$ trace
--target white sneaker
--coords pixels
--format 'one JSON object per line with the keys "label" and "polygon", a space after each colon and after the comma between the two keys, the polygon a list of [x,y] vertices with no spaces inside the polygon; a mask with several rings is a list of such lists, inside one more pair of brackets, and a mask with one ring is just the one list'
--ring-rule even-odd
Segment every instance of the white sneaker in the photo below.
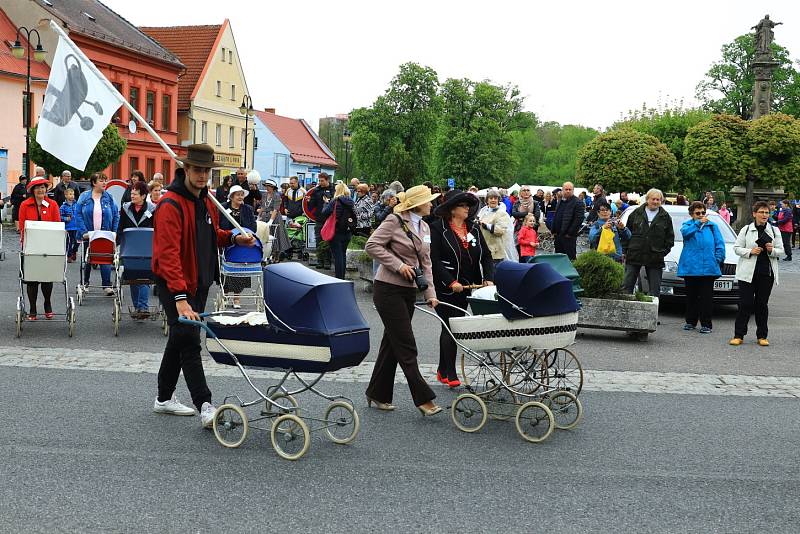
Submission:
{"label": "white sneaker", "polygon": [[174,394],[172,398],[164,402],[159,402],[156,397],[153,410],[156,413],[185,416],[190,416],[196,413],[194,409],[185,405],[178,401]]}
{"label": "white sneaker", "polygon": [[105,287],[104,290],[105,296],[113,296],[114,294],[114,290],[109,287]]}
{"label": "white sneaker", "polygon": [[212,428],[217,408],[211,404],[206,402],[202,404],[200,414],[201,419],[201,423],[203,427],[208,429]]}

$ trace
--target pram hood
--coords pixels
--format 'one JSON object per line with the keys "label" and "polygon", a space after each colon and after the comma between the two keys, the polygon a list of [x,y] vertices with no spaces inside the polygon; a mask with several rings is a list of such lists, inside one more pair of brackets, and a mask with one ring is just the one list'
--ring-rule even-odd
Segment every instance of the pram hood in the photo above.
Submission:
{"label": "pram hood", "polygon": [[356,300],[352,283],[319,273],[300,264],[288,262],[267,266],[264,271],[264,294],[268,317],[272,325],[280,327],[281,322],[300,332],[324,335],[332,335],[360,330],[368,330],[368,325],[360,312]]}
{"label": "pram hood", "polygon": [[151,258],[153,247],[153,228],[126,228],[122,234],[123,238],[120,247],[120,257],[124,259],[127,258]]}
{"label": "pram hood", "polygon": [[[503,261],[496,266],[495,282],[499,296],[501,313],[508,319],[517,319],[527,317],[525,314],[536,317],[555,315],[578,311],[580,306],[573,293],[572,283],[547,264],[532,264]],[[518,306],[524,313],[512,306]]]}

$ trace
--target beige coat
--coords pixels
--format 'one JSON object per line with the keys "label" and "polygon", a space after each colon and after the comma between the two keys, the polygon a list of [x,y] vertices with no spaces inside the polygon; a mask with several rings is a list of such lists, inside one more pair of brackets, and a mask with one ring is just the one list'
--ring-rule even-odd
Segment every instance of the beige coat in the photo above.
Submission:
{"label": "beige coat", "polygon": [[[478,215],[482,233],[493,259],[498,260],[506,259],[506,254],[504,244],[504,234],[509,231],[513,231],[510,218],[501,202],[499,208],[493,212],[487,207],[483,208]],[[484,224],[490,228],[485,228]]]}
{"label": "beige coat", "polygon": [[434,287],[430,251],[430,230],[426,222],[420,220],[420,230],[419,234],[415,231],[409,211],[399,213],[412,233],[413,243],[404,230],[394,214],[389,214],[376,230],[372,234],[366,243],[365,250],[368,255],[381,263],[374,280],[405,287],[416,287],[414,281],[408,281],[399,272],[400,267],[404,264],[414,267],[419,265],[421,259],[423,272],[428,282],[428,288],[424,293],[426,300],[436,296]]}

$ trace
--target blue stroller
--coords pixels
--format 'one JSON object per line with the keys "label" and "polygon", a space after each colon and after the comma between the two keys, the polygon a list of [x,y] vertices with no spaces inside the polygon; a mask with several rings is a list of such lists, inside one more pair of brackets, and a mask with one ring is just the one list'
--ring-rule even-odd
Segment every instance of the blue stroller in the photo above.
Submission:
{"label": "blue stroller", "polygon": [[[222,313],[206,314],[209,320],[205,323],[179,319],[184,322],[204,328],[207,334],[206,347],[214,360],[221,365],[235,365],[258,396],[254,401],[245,402],[237,396],[226,397],[223,405],[219,407],[213,423],[214,435],[223,446],[233,448],[240,446],[246,438],[250,427],[270,432],[273,447],[280,457],[290,460],[299,459],[309,448],[311,431],[324,430],[333,443],[346,444],[354,440],[360,428],[359,418],[351,400],[341,395],[327,395],[316,387],[326,373],[359,365],[370,351],[369,328],[357,305],[352,283],[321,274],[298,263],[282,263],[267,266],[263,272],[265,313],[253,312],[234,316]],[[320,417],[302,416],[295,395],[309,391],[331,402]],[[266,368],[283,370],[278,382],[262,392],[248,376],[246,368]],[[258,405],[263,407],[257,417],[248,419],[243,408]],[[286,381],[291,377],[300,384],[291,389]],[[270,427],[259,427],[258,423],[265,420],[271,421]]]}
{"label": "blue stroller", "polygon": [[[223,311],[230,307],[237,309],[241,308],[240,302],[244,301],[257,311],[263,311],[262,269],[264,265],[263,260],[263,247],[261,241],[257,239],[256,245],[251,247],[236,245],[232,245],[219,250],[218,255],[220,278],[220,282],[214,304],[215,311]],[[234,235],[240,234],[238,230],[234,230]]]}
{"label": "blue stroller", "polygon": [[[116,272],[115,283],[114,307],[112,313],[114,324],[114,335],[118,336],[124,297],[122,286],[154,286],[155,280],[152,270],[153,240],[153,228],[126,228],[123,233],[122,243],[114,257],[114,267]],[[148,307],[148,317],[152,322],[160,318],[162,333],[166,336],[169,331],[166,315],[160,305]],[[128,313],[133,319],[136,310],[133,306],[128,306]]]}

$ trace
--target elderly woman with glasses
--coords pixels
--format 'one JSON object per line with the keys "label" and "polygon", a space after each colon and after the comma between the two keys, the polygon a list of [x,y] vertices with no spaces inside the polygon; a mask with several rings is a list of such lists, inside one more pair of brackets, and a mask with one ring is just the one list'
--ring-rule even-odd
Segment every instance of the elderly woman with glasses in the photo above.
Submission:
{"label": "elderly woman with glasses", "polygon": [[720,266],[725,260],[725,244],[718,226],[707,217],[707,209],[702,202],[693,202],[689,207],[690,218],[683,222],[680,230],[683,237],[683,247],[678,264],[678,276],[684,278],[686,289],[686,309],[684,331],[695,330],[699,319],[700,325],[699,333],[708,334],[712,332],[713,287],[714,281],[721,276]]}

